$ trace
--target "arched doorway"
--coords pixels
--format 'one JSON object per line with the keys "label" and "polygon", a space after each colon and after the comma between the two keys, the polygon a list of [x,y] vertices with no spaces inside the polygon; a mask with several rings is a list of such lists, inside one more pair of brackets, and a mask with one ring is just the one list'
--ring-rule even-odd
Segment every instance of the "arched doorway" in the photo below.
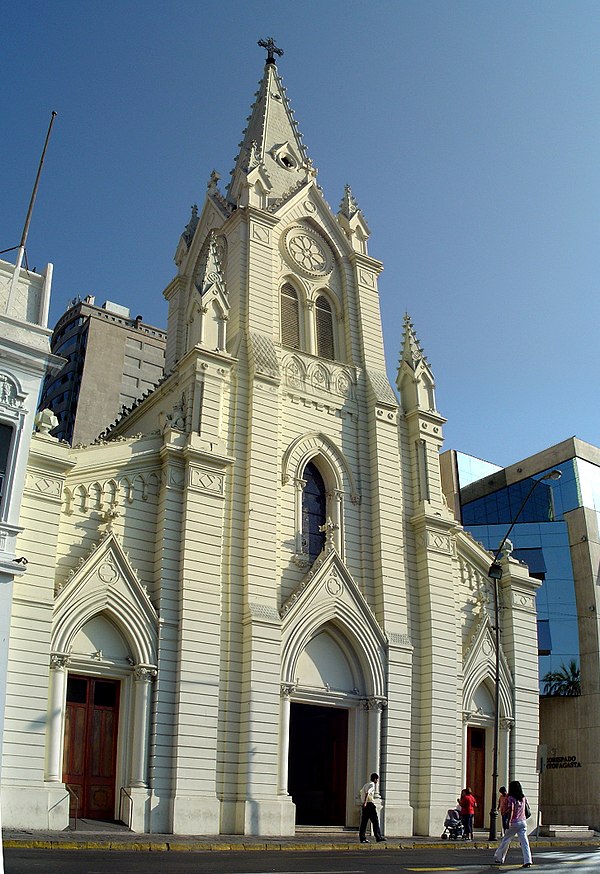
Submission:
{"label": "arched doorway", "polygon": [[347,640],[332,623],[322,627],[309,641],[298,659],[295,692],[290,711],[289,750],[287,781],[288,790],[296,807],[296,821],[297,825],[332,826],[344,827],[352,819],[352,809],[355,786],[355,761],[354,744],[350,742],[350,735],[360,734],[364,715],[361,710],[358,688],[362,683],[360,668]]}
{"label": "arched doorway", "polygon": [[[363,595],[338,554],[335,545],[328,543],[318,567],[282,606],[283,636],[281,687],[279,793],[291,797],[296,803],[296,823],[309,825],[318,823],[342,826],[358,824],[359,810],[358,793],[370,771],[380,770],[382,731],[381,715],[386,699],[386,662],[385,639],[372,613],[367,609]],[[306,775],[308,755],[317,762],[311,778],[322,782],[336,802],[315,801]]]}
{"label": "arched doorway", "polygon": [[470,787],[477,801],[474,819],[474,826],[479,829],[486,825],[490,807],[490,800],[488,796],[491,791],[490,777],[492,766],[494,697],[484,680],[476,689],[473,695],[472,702],[473,714],[466,730],[466,738],[465,785]]}
{"label": "arched doorway", "polygon": [[119,728],[121,722],[129,723],[122,687],[126,672],[121,665],[128,664],[129,648],[121,633],[106,616],[98,615],[88,621],[73,638],[66,684],[62,779],[70,791],[70,815],[97,820],[113,820],[116,816]]}

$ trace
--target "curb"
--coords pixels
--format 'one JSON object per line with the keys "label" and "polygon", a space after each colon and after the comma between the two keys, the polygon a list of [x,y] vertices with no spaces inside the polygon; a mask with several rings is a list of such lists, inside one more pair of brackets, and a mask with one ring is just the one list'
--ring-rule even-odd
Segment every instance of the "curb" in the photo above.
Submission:
{"label": "curb", "polygon": [[[454,843],[398,841],[389,840],[382,847],[375,844],[366,846],[355,843],[316,843],[312,842],[292,843],[267,842],[263,843],[235,843],[200,841],[174,842],[94,840],[51,840],[6,838],[3,842],[4,848],[11,849],[80,850],[101,850],[127,852],[196,852],[297,851],[336,851],[383,852],[387,850],[442,850],[451,847],[466,851],[477,849],[493,850],[497,847],[497,842],[473,842],[468,845]],[[538,841],[533,839],[531,848],[565,846],[565,841],[548,840]],[[568,846],[585,846],[600,847],[600,839],[568,841]]]}

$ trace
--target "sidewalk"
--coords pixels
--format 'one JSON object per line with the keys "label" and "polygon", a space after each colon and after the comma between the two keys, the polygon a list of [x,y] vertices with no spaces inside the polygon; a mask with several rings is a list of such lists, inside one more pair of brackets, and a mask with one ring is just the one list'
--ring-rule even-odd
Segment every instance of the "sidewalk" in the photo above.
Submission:
{"label": "sidewalk", "polygon": [[[341,831],[327,829],[301,830],[293,837],[261,837],[238,835],[203,836],[189,835],[135,834],[119,823],[102,823],[79,819],[76,827],[60,832],[3,830],[4,848],[55,849],[74,849],[152,851],[156,852],[173,851],[181,852],[192,851],[329,851],[358,850],[364,852],[403,848],[410,849],[444,849],[451,845],[453,849],[494,849],[498,842],[489,842],[486,831],[476,832],[474,842],[443,841],[438,837],[389,837],[387,843],[363,845],[358,844],[358,831],[350,829]],[[544,846],[600,846],[600,835],[592,839],[575,840],[556,838],[530,838],[532,848]]]}

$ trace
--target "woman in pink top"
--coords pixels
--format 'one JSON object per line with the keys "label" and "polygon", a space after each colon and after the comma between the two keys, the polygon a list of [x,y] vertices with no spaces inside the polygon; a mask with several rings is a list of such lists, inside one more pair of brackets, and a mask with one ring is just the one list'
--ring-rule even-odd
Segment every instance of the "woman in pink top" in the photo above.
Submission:
{"label": "woman in pink top", "polygon": [[510,814],[510,823],[494,855],[494,864],[503,864],[510,844],[514,836],[518,836],[523,854],[523,867],[527,868],[532,866],[532,857],[527,835],[526,812],[527,799],[524,795],[521,785],[518,781],[510,781],[508,791],[508,810]]}

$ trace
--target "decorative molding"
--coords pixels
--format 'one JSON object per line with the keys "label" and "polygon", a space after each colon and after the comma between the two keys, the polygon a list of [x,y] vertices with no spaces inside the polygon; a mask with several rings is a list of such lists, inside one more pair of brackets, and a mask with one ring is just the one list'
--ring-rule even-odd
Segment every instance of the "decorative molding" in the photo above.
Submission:
{"label": "decorative molding", "polygon": [[308,553],[296,553],[292,556],[291,560],[293,564],[302,570],[306,570],[310,565],[311,562]]}
{"label": "decorative molding", "polygon": [[224,477],[222,473],[209,469],[189,465],[188,488],[193,491],[197,491],[222,497],[224,494]]}
{"label": "decorative molding", "polygon": [[156,677],[158,672],[155,667],[144,665],[135,665],[133,672],[136,681],[141,681],[150,682]]}
{"label": "decorative molding", "polygon": [[[344,594],[344,587],[343,582],[336,568],[333,567],[330,574],[325,581],[325,587],[327,591],[332,597],[337,598]],[[326,525],[321,527],[327,527]]]}
{"label": "decorative molding", "polygon": [[64,671],[68,666],[70,662],[70,654],[60,653],[54,653],[50,655],[50,669],[57,671]]}
{"label": "decorative molding", "polygon": [[512,590],[511,595],[511,602],[513,607],[521,608],[530,612],[535,612],[535,597],[527,593]]}
{"label": "decorative molding", "polygon": [[377,696],[372,696],[362,700],[362,706],[364,710],[369,711],[377,711],[381,712],[388,706],[388,702],[386,698]]}
{"label": "decorative molding", "polygon": [[392,632],[387,635],[389,644],[396,646],[412,647],[411,639],[407,633],[400,633]]}
{"label": "decorative molding", "polygon": [[342,398],[346,401],[355,399],[355,391],[356,379],[351,368],[323,360],[317,362],[311,357],[305,356],[300,352],[284,354],[281,367],[285,384],[298,391],[302,391],[309,395],[315,395],[320,398],[331,395]]}
{"label": "decorative molding", "polygon": [[113,560],[108,560],[103,562],[98,568],[98,577],[107,585],[112,585],[118,581],[120,577],[120,573]]}
{"label": "decorative molding", "polygon": [[17,385],[10,377],[3,373],[0,373],[0,406],[8,408],[12,410],[17,410],[23,408],[23,398],[19,396]]}
{"label": "decorative molding", "polygon": [[282,683],[280,686],[280,694],[281,698],[289,698],[295,692],[296,688],[296,684],[286,683]]}
{"label": "decorative molding", "polygon": [[252,221],[251,226],[251,237],[253,240],[263,244],[270,244],[270,229],[261,224]]}
{"label": "decorative molding", "polygon": [[433,551],[445,554],[452,554],[452,541],[449,535],[438,532],[427,530],[426,534],[427,540],[426,544],[427,548]]}
{"label": "decorative molding", "polygon": [[248,609],[252,619],[265,620],[279,624],[281,621],[280,616],[276,608],[266,604],[255,602],[248,602]]}
{"label": "decorative molding", "polygon": [[375,288],[375,277],[373,273],[364,269],[360,269],[358,273],[359,282],[364,285],[371,288]]}
{"label": "decorative molding", "polygon": [[57,478],[46,476],[32,477],[28,479],[28,490],[32,491],[36,491],[48,497],[60,499],[62,497],[63,485],[63,481]]}
{"label": "decorative molding", "polygon": [[179,489],[183,489],[184,483],[184,471],[181,466],[169,465],[166,474],[166,486],[172,488]]}

